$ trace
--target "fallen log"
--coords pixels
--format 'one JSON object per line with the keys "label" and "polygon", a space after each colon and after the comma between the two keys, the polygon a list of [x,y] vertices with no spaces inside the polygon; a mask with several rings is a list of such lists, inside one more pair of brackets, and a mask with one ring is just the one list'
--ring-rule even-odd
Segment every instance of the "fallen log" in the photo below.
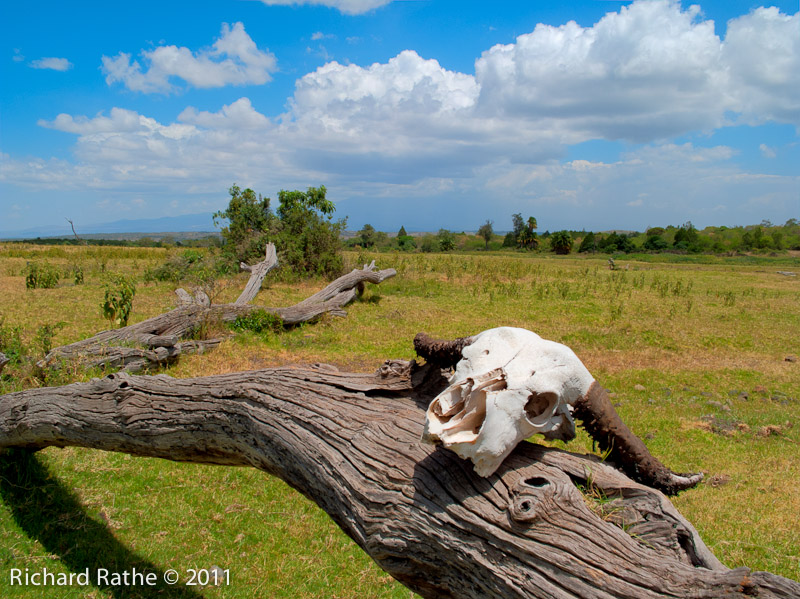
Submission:
{"label": "fallen log", "polygon": [[[117,373],[86,383],[22,391],[0,397],[0,448],[84,447],[180,461],[255,467],[282,479],[315,502],[389,574],[425,598],[655,599],[736,597],[793,598],[800,596],[799,582],[746,568],[728,569],[715,558],[694,529],[661,492],[636,482],[593,455],[579,455],[526,442],[519,444],[491,477],[477,476],[470,463],[444,448],[420,443],[427,405],[449,384],[442,370],[431,364],[419,368],[414,362],[388,361],[374,374],[342,373],[331,367],[280,368],[181,380],[165,376],[145,376]],[[592,502],[593,493],[603,494],[603,503]]]}
{"label": "fallen log", "polygon": [[89,338],[53,349],[37,364],[41,368],[53,367],[66,360],[81,360],[86,367],[108,367],[123,368],[130,372],[136,372],[149,367],[157,367],[174,361],[183,355],[211,350],[224,339],[191,340],[190,338],[207,323],[230,323],[239,317],[261,310],[271,313],[280,318],[284,326],[290,326],[314,320],[326,313],[338,316],[346,315],[344,307],[356,298],[367,282],[378,284],[397,274],[394,269],[376,270],[375,261],[340,277],[312,296],[290,307],[263,307],[249,304],[258,292],[267,273],[277,265],[277,256],[274,244],[270,243],[267,248],[265,260],[253,266],[241,265],[252,274],[243,292],[234,303],[212,304],[207,295],[200,290],[193,296],[181,288],[176,291],[181,305],[166,313],[129,326],[100,332]]}

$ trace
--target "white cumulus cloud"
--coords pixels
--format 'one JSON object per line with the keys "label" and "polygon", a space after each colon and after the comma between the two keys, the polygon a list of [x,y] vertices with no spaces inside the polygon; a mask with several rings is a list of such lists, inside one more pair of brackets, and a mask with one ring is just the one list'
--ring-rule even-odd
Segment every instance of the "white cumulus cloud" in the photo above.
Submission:
{"label": "white cumulus cloud", "polygon": [[30,63],[30,66],[35,69],[45,69],[59,71],[66,71],[73,67],[71,62],[65,58],[48,57],[35,60]]}
{"label": "white cumulus cloud", "polygon": [[548,120],[560,122],[570,130],[590,138],[627,139],[640,142],[682,133],[689,130],[714,128],[722,124],[727,76],[721,65],[721,47],[712,22],[699,20],[698,6],[683,12],[678,1],[659,0],[650,2],[637,2],[607,15],[592,27],[584,28],[573,22],[557,27],[539,24],[532,33],[519,36],[514,44],[498,45],[485,52],[476,63],[477,79],[481,86],[480,109],[483,113],[526,121]]}
{"label": "white cumulus cloud", "polygon": [[260,0],[265,4],[269,6],[274,5],[319,5],[334,8],[345,14],[353,15],[362,14],[383,6],[388,4],[394,0]]}
{"label": "white cumulus cloud", "polygon": [[[751,197],[765,197],[782,211],[796,204],[799,177],[758,175],[735,165],[736,150],[724,145],[708,148],[673,143],[677,136],[729,126],[775,121],[800,125],[798,14],[789,17],[776,9],[758,9],[730,22],[722,39],[694,6],[684,11],[676,0],[637,1],[585,28],[571,22],[559,27],[541,25],[509,44],[491,47],[477,59],[474,75],[451,70],[409,49],[386,61],[368,65],[328,63],[298,79],[284,115],[260,113],[257,98],[242,97],[210,112],[189,106],[174,118],[160,121],[122,107],[92,116],[61,114],[39,125],[77,135],[74,169],[64,162],[7,161],[6,180],[32,186],[38,177],[44,185],[128,189],[143,193],[154,188],[175,193],[206,193],[235,181],[266,190],[323,183],[363,202],[364,210],[385,199],[417,197],[442,202],[460,215],[468,206],[457,201],[498,202],[497,210],[510,214],[533,204],[555,210],[580,206],[580,216],[597,222],[614,211],[654,214],[653,221],[668,221],[677,211],[702,222],[704,207],[718,206],[722,197],[734,212],[761,220]],[[147,53],[148,69],[127,58],[119,64],[133,72],[124,82],[133,89],[163,89],[176,76],[191,84],[247,78],[245,56],[264,56],[239,23],[226,29],[211,49],[195,52],[166,45]],[[616,161],[564,160],[570,145],[597,139],[626,140],[646,144]],[[169,63],[159,51],[172,52],[177,61]],[[762,146],[765,157],[774,149]]]}
{"label": "white cumulus cloud", "polygon": [[747,122],[757,124],[772,120],[790,123],[800,126],[800,11],[792,16],[783,14],[775,7],[757,9],[749,14],[730,21],[722,49],[724,62],[731,74],[730,93],[733,98],[733,110],[742,114]]}
{"label": "white cumulus cloud", "polygon": [[188,48],[168,45],[141,52],[141,57],[145,67],[137,60],[132,61],[130,54],[122,52],[115,57],[102,56],[102,69],[108,85],[121,81],[128,89],[145,93],[159,92],[167,93],[175,89],[172,78],[181,79],[188,85],[199,88],[212,88],[233,85],[264,84],[271,80],[271,75],[277,68],[277,59],[269,50],[260,50],[246,32],[243,24],[239,22],[231,26],[223,24],[220,36],[211,47],[194,52]]}

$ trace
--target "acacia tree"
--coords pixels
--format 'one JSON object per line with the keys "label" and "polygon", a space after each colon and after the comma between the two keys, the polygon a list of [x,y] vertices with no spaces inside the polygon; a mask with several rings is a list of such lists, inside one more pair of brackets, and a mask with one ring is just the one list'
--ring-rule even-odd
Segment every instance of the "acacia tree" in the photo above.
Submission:
{"label": "acacia tree", "polygon": [[265,198],[251,189],[242,190],[235,184],[228,190],[231,198],[227,209],[214,214],[215,225],[225,218],[229,224],[221,230],[226,244],[226,252],[232,262],[251,262],[262,253],[266,243],[273,242],[279,249],[281,263],[300,274],[315,274],[333,278],[341,273],[343,266],[339,237],[346,224],[346,220],[333,221],[334,203],[327,199],[325,186],[309,187],[306,192],[280,190],[278,197],[279,203],[277,214],[272,212],[269,198]]}
{"label": "acacia tree", "polygon": [[227,253],[231,255],[235,262],[251,262],[262,253],[265,246],[267,233],[271,228],[275,218],[270,208],[270,199],[262,196],[249,188],[242,190],[238,185],[234,184],[228,190],[230,197],[229,205],[225,210],[214,213],[213,218],[216,227],[226,219],[228,224],[221,229],[221,233],[226,245]]}

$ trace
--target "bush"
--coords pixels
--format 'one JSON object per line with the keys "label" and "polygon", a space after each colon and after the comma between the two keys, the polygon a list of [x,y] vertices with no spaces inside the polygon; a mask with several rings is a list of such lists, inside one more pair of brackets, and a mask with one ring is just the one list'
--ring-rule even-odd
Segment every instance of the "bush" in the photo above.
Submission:
{"label": "bush", "polygon": [[61,276],[58,268],[48,263],[28,262],[25,269],[26,281],[26,288],[30,289],[43,288],[54,288],[57,286]]}
{"label": "bush", "polygon": [[2,317],[0,317],[0,352],[5,354],[12,364],[16,364],[25,353],[25,349],[21,337],[21,326],[6,326]]}
{"label": "bush", "polygon": [[52,342],[57,332],[67,324],[63,321],[55,324],[46,324],[39,326],[33,341],[34,349],[43,357],[47,355],[52,349]]}
{"label": "bush", "polygon": [[669,247],[667,242],[658,234],[650,234],[647,238],[643,245],[644,250],[656,251],[660,251],[665,249]]}
{"label": "bush", "polygon": [[231,328],[237,331],[251,331],[255,333],[259,333],[270,332],[277,333],[283,330],[284,325],[282,319],[276,314],[262,310],[256,310],[246,315],[237,317],[233,323],[230,324]]}
{"label": "bush", "polygon": [[132,280],[122,275],[112,275],[105,285],[104,301],[101,305],[102,315],[113,324],[122,327],[126,326],[131,312],[136,289]]}
{"label": "bush", "polygon": [[71,272],[73,276],[74,284],[76,285],[80,285],[84,283],[85,278],[83,268],[81,265],[74,264],[71,268]]}
{"label": "bush", "polygon": [[144,281],[169,281],[177,283],[188,278],[196,278],[205,279],[213,275],[213,271],[218,271],[216,264],[205,259],[205,254],[199,250],[187,249],[180,254],[172,256],[160,266],[146,269],[144,276]]}

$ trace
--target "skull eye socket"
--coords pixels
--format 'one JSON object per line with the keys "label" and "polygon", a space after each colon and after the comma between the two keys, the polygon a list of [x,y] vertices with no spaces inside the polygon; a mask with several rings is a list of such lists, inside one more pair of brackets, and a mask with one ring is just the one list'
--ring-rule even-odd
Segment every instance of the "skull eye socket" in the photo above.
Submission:
{"label": "skull eye socket", "polygon": [[553,409],[557,402],[557,394],[553,392],[548,392],[540,393],[534,392],[529,397],[525,406],[525,412],[527,420],[534,426],[540,426],[547,422],[553,415]]}

